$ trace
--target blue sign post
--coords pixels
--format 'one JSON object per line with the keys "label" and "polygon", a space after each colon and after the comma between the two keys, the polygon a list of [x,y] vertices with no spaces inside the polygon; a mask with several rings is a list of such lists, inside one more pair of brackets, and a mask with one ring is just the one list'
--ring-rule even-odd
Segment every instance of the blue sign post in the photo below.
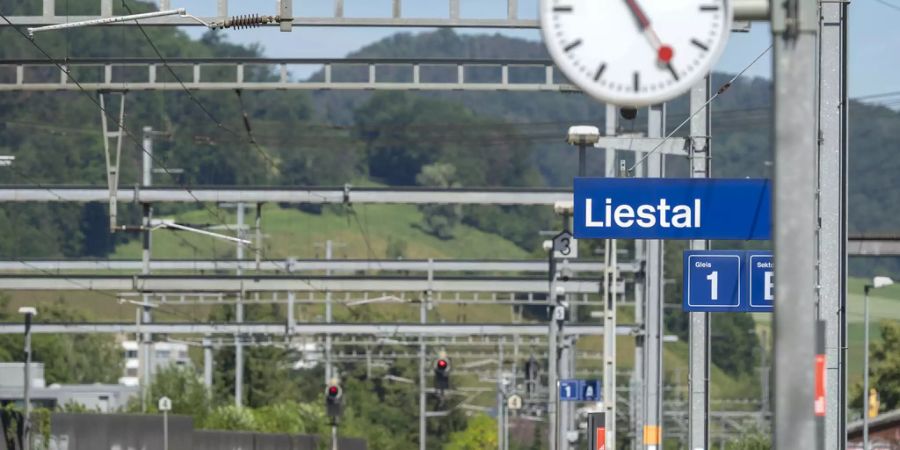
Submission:
{"label": "blue sign post", "polygon": [[600,401],[601,397],[601,385],[599,380],[566,379],[559,381],[559,401]]}
{"label": "blue sign post", "polygon": [[582,399],[585,401],[600,401],[601,397],[600,380],[583,380],[581,392],[582,392]]}
{"label": "blue sign post", "polygon": [[575,223],[574,232],[576,238],[686,239],[713,239],[760,240],[770,239],[771,223],[771,196],[770,181],[763,179],[644,179],[622,178],[576,178],[574,184]]}
{"label": "blue sign post", "polygon": [[772,312],[774,307],[774,266],[772,253],[767,251],[737,251],[717,250],[715,251],[685,251],[683,258],[684,263],[683,286],[683,310],[689,312]]}
{"label": "blue sign post", "polygon": [[581,380],[574,379],[572,380],[560,380],[559,385],[559,401],[579,401],[581,394]]}
{"label": "blue sign post", "polygon": [[742,295],[743,252],[735,251],[716,251],[700,253],[686,252],[684,256],[684,266],[686,273],[684,291],[685,298],[684,303],[694,311],[705,311],[709,312],[740,308]]}
{"label": "blue sign post", "polygon": [[756,310],[764,310],[771,311],[774,307],[774,266],[772,252],[754,252],[752,251],[747,253],[747,262],[749,274],[749,292],[748,296],[751,309]]}

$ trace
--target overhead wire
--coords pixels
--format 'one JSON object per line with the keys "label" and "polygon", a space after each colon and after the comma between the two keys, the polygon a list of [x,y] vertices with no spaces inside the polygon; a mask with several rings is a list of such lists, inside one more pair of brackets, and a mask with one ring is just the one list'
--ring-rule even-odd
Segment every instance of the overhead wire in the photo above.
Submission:
{"label": "overhead wire", "polygon": [[[231,134],[236,137],[241,136],[238,132],[227,126],[214,115],[187,87],[179,75],[175,72],[152,39],[138,20],[134,20],[139,30],[153,50],[157,57],[187,95],[192,102],[196,104],[213,123],[219,128]],[[260,147],[253,137],[248,116],[244,108],[240,90],[236,90],[249,140],[251,147],[255,149],[271,167],[277,171],[277,165],[270,155]],[[126,0],[122,0],[122,4],[130,14],[134,14],[128,5]]]}
{"label": "overhead wire", "polygon": [[727,82],[720,86],[718,90],[701,106],[693,112],[682,122],[669,133],[652,149],[630,167],[626,172],[633,174],[635,168],[644,163],[649,157],[657,152],[668,139],[669,139],[685,125],[695,116],[705,109],[711,103],[722,94],[728,90],[732,85],[738,79],[758,61],[774,47],[771,45],[764,50],[745,67]]}
{"label": "overhead wire", "polygon": [[[4,14],[0,13],[0,17],[12,28],[31,44],[74,83],[82,94],[86,96],[91,102],[134,142],[135,146],[143,153],[148,155],[176,184],[188,193],[199,206],[204,209],[213,217],[220,221],[226,229],[233,233],[235,232],[222,217],[220,213],[214,210],[200,200],[189,187],[179,181],[176,175],[155,155],[145,149],[143,145],[125,125],[119,122],[118,118],[109,113],[106,108],[95,99],[70,72],[67,68],[54,59],[50,54],[16,27]],[[267,262],[284,267],[285,271],[289,271],[286,262],[273,260],[265,258]],[[298,278],[316,291],[323,292],[307,279],[303,278]],[[257,250],[253,245],[243,244],[253,251]]]}

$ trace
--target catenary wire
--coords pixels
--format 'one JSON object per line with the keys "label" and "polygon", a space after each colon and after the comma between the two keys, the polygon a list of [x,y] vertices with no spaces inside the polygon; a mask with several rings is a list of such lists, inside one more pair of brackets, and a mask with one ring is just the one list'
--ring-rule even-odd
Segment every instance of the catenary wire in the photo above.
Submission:
{"label": "catenary wire", "polygon": [[[160,166],[169,177],[192,197],[196,203],[206,210],[210,215],[217,218],[227,230],[233,233],[235,232],[222,217],[221,214],[212,209],[197,198],[189,187],[179,182],[177,178],[163,162],[156,156],[144,149],[141,143],[128,129],[124,124],[119,122],[117,118],[110,115],[108,111],[94,98],[66,68],[60,64],[46,51],[35,42],[27,37],[22,31],[13,26],[12,22],[4,15],[0,12],[0,17],[30,43],[73,82],[86,97],[104,114],[111,120],[134,142],[136,146],[141,152],[146,154],[159,166]],[[267,262],[277,265],[282,265],[287,273],[288,270],[287,263],[282,261],[276,261],[266,258]],[[322,290],[311,284],[308,279],[302,278],[298,278],[315,290],[320,292]],[[253,251],[257,250],[255,246],[244,244]],[[262,255],[261,248],[259,253]]]}
{"label": "catenary wire", "polygon": [[695,116],[705,109],[708,105],[724,92],[738,79],[758,61],[774,47],[770,45],[737,74],[732,77],[729,81],[724,84],[700,107],[690,115],[667,135],[663,138],[661,142],[630,167],[627,172],[633,174],[635,168],[642,164],[652,155],[661,148],[663,144],[685,125]]}

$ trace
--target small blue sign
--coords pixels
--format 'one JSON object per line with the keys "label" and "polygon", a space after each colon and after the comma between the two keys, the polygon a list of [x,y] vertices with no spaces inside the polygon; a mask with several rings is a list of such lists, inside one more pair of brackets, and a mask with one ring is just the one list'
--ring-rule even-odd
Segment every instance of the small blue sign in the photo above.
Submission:
{"label": "small blue sign", "polygon": [[559,401],[580,401],[582,392],[581,385],[581,380],[571,379],[569,380],[560,380],[559,385]]}
{"label": "small blue sign", "polygon": [[774,266],[772,253],[768,251],[742,251],[716,250],[714,251],[685,251],[683,258],[684,267],[683,280],[683,310],[687,312],[772,312],[774,301]]}
{"label": "small blue sign", "polygon": [[696,179],[576,178],[574,182],[574,234],[576,238],[692,239],[707,239],[764,240],[771,238],[771,196],[770,181],[763,179]]}
{"label": "small blue sign", "polygon": [[601,395],[600,380],[583,380],[582,383],[581,396],[584,401],[601,401]]}
{"label": "small blue sign", "polygon": [[684,291],[684,304],[692,311],[717,311],[740,308],[742,296],[743,251],[712,251],[699,253],[687,251],[684,255],[684,266],[686,273]]}
{"label": "small blue sign", "polygon": [[771,252],[751,251],[747,253],[747,263],[749,275],[749,306],[755,311],[772,311],[774,308],[774,266],[773,257]]}

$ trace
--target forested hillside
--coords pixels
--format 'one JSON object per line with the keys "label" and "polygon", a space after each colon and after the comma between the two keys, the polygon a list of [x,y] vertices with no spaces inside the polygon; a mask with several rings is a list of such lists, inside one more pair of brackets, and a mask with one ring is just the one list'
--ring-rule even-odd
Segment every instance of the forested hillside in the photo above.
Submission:
{"label": "forested hillside", "polygon": [[[603,123],[604,108],[579,94],[541,93],[464,93],[244,92],[241,98],[231,92],[194,94],[210,115],[182,92],[163,93],[129,93],[126,121],[133,139],[126,139],[121,185],[133,185],[140,165],[139,129],[146,125],[170,134],[157,141],[155,152],[166,167],[185,169],[177,179],[158,174],[156,184],[213,185],[250,184],[315,185],[363,184],[369,179],[388,185],[442,184],[449,186],[568,186],[575,171],[575,153],[562,141],[567,127],[574,123]],[[99,112],[87,96],[77,93],[0,94],[0,152],[18,157],[14,168],[0,172],[0,181],[11,184],[105,184]],[[897,227],[889,206],[898,203],[900,193],[880,189],[891,182],[900,164],[890,156],[900,137],[900,115],[890,109],[853,102],[851,108],[850,227],[853,232],[893,232]],[[714,175],[724,177],[767,176],[771,167],[771,84],[763,79],[741,79],[713,103]],[[0,211],[0,229],[16,229],[22,239],[0,239],[0,251],[11,256],[104,256],[112,251],[116,242],[105,231],[105,206],[4,205]],[[460,35],[444,30],[417,34],[400,33],[359,50],[351,56],[380,57],[439,57],[443,56],[545,58],[541,44],[497,35]],[[56,58],[134,54],[155,55],[144,37],[132,29],[95,28],[38,36],[36,42]],[[506,236],[529,252],[538,244],[535,234],[551,217],[526,224],[515,219],[535,212],[492,208],[457,212],[461,222]],[[194,42],[179,31],[150,28],[146,30],[164,56],[260,55],[260,49],[230,45],[213,32]],[[34,48],[11,30],[3,30],[2,58],[41,57]],[[688,115],[684,99],[669,104],[667,119],[670,130]],[[597,151],[589,160],[589,173],[602,173],[602,155]],[[241,121],[243,112],[247,112],[258,147],[251,143]],[[641,117],[620,123],[623,130],[640,131],[644,125]],[[684,162],[671,161],[671,173],[677,175]],[[713,83],[717,87],[728,78],[718,74]],[[422,176],[423,168],[436,165],[430,176]],[[257,72],[252,76],[269,78],[272,74]]]}

